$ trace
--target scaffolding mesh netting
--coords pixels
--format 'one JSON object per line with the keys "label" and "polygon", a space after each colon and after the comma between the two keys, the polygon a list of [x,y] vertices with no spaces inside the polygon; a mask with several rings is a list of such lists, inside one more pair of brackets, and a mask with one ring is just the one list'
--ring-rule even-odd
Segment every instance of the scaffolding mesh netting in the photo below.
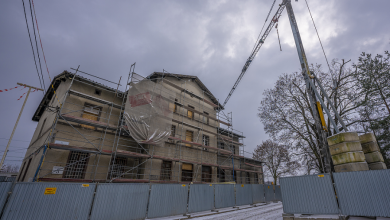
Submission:
{"label": "scaffolding mesh netting", "polygon": [[127,126],[128,131],[135,141],[141,144],[147,144],[162,145],[167,140],[171,133],[172,122],[172,118],[175,105],[174,105],[176,93],[163,86],[161,82],[153,82],[138,75],[133,73],[132,79],[130,85],[125,106],[124,115],[125,122]]}

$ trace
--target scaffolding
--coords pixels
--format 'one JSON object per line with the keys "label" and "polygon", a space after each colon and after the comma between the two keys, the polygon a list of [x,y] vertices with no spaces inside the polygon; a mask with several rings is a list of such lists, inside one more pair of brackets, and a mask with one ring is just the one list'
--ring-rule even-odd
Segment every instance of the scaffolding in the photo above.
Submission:
{"label": "scaffolding", "polygon": [[[80,71],[76,69],[75,73],[66,72],[65,77],[69,85],[62,98],[62,103],[56,105],[53,100],[46,109],[47,118],[54,117],[50,133],[47,137],[43,149],[43,154],[33,181],[115,182],[183,183],[214,183],[233,182],[245,184],[263,183],[262,165],[260,161],[244,157],[243,133],[233,129],[232,113],[225,113],[217,100],[209,99],[214,96],[204,89],[196,92],[191,91],[191,83],[195,78],[188,80],[185,75],[171,74],[165,71],[155,73],[146,78],[134,73],[134,63],[130,69],[124,92],[118,90],[120,83],[114,83],[117,88],[113,89],[78,75],[82,73],[95,77],[91,74]],[[165,105],[165,110],[169,110],[171,115],[160,115],[156,118],[153,112],[140,107],[139,114],[143,117],[135,118],[128,115],[129,105],[133,104],[130,94],[134,86],[153,83],[153,90],[143,99],[147,100],[146,105],[152,104],[154,97],[159,96],[159,105]],[[149,138],[150,130],[134,139],[136,129],[154,127],[150,125],[159,120],[170,121],[170,133],[166,134],[166,127],[169,123],[159,127],[160,139]],[[132,108],[133,115],[137,115],[136,108]],[[99,81],[103,79],[96,77]]]}

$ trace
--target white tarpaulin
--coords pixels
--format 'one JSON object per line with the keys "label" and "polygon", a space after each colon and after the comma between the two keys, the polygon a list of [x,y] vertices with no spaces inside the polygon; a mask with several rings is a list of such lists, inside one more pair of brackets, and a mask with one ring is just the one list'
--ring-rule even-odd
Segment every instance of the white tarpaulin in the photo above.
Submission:
{"label": "white tarpaulin", "polygon": [[172,118],[174,107],[174,102],[176,93],[166,88],[161,83],[157,83],[144,79],[137,82],[131,82],[128,94],[124,114],[124,118],[130,135],[140,144],[147,144],[162,145],[168,138],[170,136],[172,123]]}

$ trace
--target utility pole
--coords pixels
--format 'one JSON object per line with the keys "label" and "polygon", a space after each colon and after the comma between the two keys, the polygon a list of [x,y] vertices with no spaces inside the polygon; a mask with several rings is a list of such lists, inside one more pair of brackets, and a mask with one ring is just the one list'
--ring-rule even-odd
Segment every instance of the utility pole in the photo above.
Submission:
{"label": "utility pole", "polygon": [[310,104],[312,111],[318,136],[318,143],[320,151],[321,156],[324,160],[324,169],[326,173],[331,173],[331,164],[330,155],[326,138],[326,134],[323,129],[319,114],[316,107],[316,100],[315,88],[309,85],[314,83],[309,80],[314,80],[314,76],[311,75],[307,61],[301,38],[296,20],[294,14],[291,4],[291,0],[284,0],[283,4],[285,4],[293,34],[298,54],[302,70],[302,74],[304,78],[306,86],[307,92],[308,90]]}
{"label": "utility pole", "polygon": [[5,159],[11,142],[16,129],[21,116],[25,106],[27,100],[32,89],[43,91],[43,89],[35,87],[20,83],[17,83],[18,85],[28,87],[29,89],[28,91],[25,99],[18,117],[12,132],[6,148],[3,155],[2,159],[0,163],[0,170],[1,170]]}

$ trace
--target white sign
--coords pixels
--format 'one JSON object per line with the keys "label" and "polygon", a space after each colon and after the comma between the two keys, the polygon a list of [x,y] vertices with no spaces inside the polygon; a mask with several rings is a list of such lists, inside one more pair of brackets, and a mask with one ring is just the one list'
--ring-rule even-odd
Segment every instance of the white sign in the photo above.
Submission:
{"label": "white sign", "polygon": [[68,145],[69,145],[69,142],[62,141],[56,140],[55,139],[55,144]]}
{"label": "white sign", "polygon": [[53,166],[52,174],[63,174],[64,167],[57,166]]}

